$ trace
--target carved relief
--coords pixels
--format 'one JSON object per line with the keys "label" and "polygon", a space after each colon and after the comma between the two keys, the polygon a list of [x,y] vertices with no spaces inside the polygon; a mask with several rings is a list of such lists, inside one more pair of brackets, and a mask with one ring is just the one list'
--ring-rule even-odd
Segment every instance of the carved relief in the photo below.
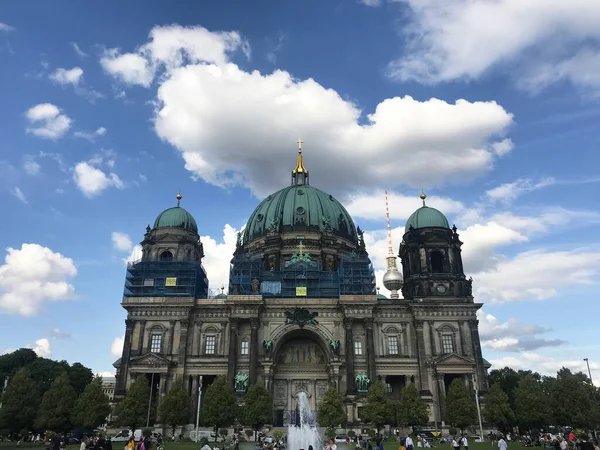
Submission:
{"label": "carved relief", "polygon": [[279,353],[278,362],[282,364],[306,363],[313,364],[325,364],[325,354],[319,345],[310,341],[303,341],[296,340],[286,343]]}

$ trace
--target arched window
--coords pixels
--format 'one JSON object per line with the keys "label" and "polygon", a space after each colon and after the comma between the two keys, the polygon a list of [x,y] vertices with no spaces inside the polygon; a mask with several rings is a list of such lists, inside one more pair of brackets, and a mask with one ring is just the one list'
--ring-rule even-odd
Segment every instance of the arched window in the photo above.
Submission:
{"label": "arched window", "polygon": [[173,255],[170,251],[166,250],[167,251],[163,251],[160,255],[160,261],[172,261],[173,259]]}
{"label": "arched window", "polygon": [[435,250],[437,251],[433,251],[430,253],[430,257],[431,267],[432,273],[443,273],[444,271],[444,258],[443,254],[439,251]]}

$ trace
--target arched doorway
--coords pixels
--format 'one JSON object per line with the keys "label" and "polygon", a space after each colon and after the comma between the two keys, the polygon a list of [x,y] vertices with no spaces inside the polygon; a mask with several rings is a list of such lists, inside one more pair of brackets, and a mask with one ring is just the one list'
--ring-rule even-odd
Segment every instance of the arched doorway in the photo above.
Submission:
{"label": "arched doorway", "polygon": [[273,396],[276,426],[282,426],[295,425],[298,420],[298,395],[301,391],[306,394],[310,408],[316,412],[320,398],[324,395],[329,383],[329,356],[328,349],[321,336],[311,330],[297,329],[289,332],[279,340],[274,352],[273,385]]}

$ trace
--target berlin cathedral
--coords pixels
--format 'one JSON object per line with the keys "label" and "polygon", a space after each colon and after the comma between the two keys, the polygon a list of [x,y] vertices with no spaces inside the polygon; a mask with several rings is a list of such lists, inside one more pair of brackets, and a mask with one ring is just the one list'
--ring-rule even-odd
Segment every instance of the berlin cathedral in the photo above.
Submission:
{"label": "berlin cathedral", "polygon": [[143,236],[141,259],[128,264],[122,305],[127,312],[123,355],[116,363],[116,399],[122,398],[133,378],[142,374],[148,377],[154,402],[159,402],[176,379],[182,378],[192,397],[190,423],[195,423],[199,389],[205,389],[218,376],[225,376],[240,396],[251,383],[263,383],[273,396],[273,426],[287,426],[296,422],[297,394],[305,392],[314,411],[328,386],[335,386],[344,398],[349,423],[360,423],[361,408],[370,384],[383,380],[391,399],[397,399],[403,388],[413,381],[429,406],[431,425],[443,422],[445,390],[455,378],[462,379],[471,392],[487,390],[487,363],[482,356],[476,311],[482,306],[472,297],[472,281],[464,276],[460,241],[456,227],[451,227],[443,213],[427,205],[422,193],[423,205],[408,218],[399,249],[400,271],[390,244],[383,284],[391,293],[389,298],[380,294],[361,230],[337,198],[310,185],[300,139],[298,154],[290,185],[266,197],[255,209],[239,237],[231,260],[228,288],[213,294],[202,261],[204,253],[195,218],[180,205],[181,195],[177,194],[177,205],[161,212]]}

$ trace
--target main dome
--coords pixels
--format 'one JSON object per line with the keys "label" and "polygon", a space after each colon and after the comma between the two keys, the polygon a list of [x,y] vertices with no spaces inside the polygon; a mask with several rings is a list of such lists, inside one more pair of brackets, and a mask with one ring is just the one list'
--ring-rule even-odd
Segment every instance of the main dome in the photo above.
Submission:
{"label": "main dome", "polygon": [[410,231],[411,227],[415,229],[433,227],[450,228],[448,221],[444,214],[438,210],[424,205],[413,213],[408,219],[405,225],[405,232]]}
{"label": "main dome", "polygon": [[307,184],[289,186],[270,195],[262,201],[251,215],[244,232],[244,243],[248,243],[269,233],[308,232],[327,232],[354,242],[357,238],[356,229],[351,217],[342,204],[331,195]]}

